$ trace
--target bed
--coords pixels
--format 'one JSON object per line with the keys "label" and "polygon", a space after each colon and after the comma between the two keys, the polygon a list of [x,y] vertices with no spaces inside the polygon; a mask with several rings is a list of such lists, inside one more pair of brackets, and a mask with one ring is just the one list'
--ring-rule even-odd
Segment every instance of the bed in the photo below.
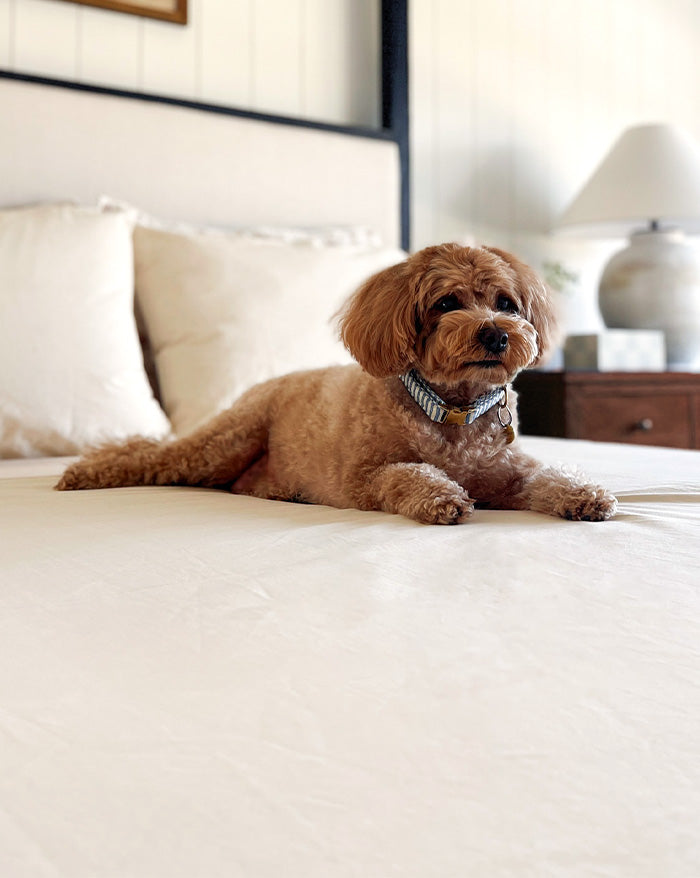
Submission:
{"label": "bed", "polygon": [[[469,524],[456,528],[424,527],[397,516],[259,500],[210,490],[151,487],[66,493],[51,490],[58,475],[84,444],[142,429],[157,437],[173,427],[184,432],[266,370],[292,367],[341,357],[326,318],[361,274],[401,257],[401,154],[393,139],[216,113],[20,78],[0,77],[0,166],[13,169],[0,182],[0,271],[17,283],[28,246],[61,267],[58,287],[33,270],[25,307],[4,312],[3,379],[20,401],[1,410],[5,459],[0,462],[0,873],[10,876],[256,876],[691,876],[700,873],[700,537],[700,456],[694,451],[521,437],[525,449],[546,461],[578,466],[617,494],[621,511],[610,523],[570,522],[523,512],[477,511]],[[148,385],[136,320],[154,358],[158,386]],[[256,332],[268,320],[271,302],[283,325]],[[221,365],[238,383],[217,385]],[[134,275],[141,313],[131,312]]]}

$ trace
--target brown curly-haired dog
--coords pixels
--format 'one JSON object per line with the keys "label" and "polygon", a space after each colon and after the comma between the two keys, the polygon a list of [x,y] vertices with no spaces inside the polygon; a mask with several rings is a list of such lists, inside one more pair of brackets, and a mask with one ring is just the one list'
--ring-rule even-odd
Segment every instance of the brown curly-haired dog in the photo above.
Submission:
{"label": "brown curly-haired dog", "polygon": [[519,371],[539,360],[551,342],[555,323],[547,289],[528,267],[504,251],[447,244],[423,250],[369,279],[350,299],[340,316],[341,337],[360,365],[289,374],[250,389],[229,409],[187,437],[161,443],[140,439],[95,450],[68,468],[57,486],[61,490],[156,484],[226,487],[237,494],[398,513],[424,523],[455,524],[469,519],[476,503],[490,508],[527,509],[579,520],[605,520],[614,514],[617,500],[604,489],[539,463],[512,444],[513,425],[509,426],[514,398],[508,385]]}

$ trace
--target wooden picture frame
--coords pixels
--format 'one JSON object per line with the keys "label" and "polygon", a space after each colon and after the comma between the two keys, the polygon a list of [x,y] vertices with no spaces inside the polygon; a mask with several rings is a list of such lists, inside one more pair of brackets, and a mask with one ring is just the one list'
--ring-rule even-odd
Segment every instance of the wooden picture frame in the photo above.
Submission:
{"label": "wooden picture frame", "polygon": [[187,0],[63,0],[69,2],[137,15],[180,24],[186,25],[188,20]]}

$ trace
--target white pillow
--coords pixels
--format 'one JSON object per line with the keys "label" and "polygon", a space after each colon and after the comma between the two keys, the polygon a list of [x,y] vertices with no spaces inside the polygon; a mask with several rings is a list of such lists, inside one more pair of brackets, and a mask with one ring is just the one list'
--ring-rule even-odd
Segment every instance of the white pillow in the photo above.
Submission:
{"label": "white pillow", "polygon": [[169,422],[153,397],[146,377],[133,316],[133,253],[131,224],[122,213],[104,214],[95,209],[64,205],[43,206],[0,211],[0,457],[72,455],[92,444],[138,434],[159,438],[169,433]]}
{"label": "white pillow", "polygon": [[336,246],[350,246],[377,247],[381,245],[381,239],[376,231],[367,226],[328,225],[309,227],[297,227],[273,225],[237,226],[226,227],[202,225],[176,220],[166,220],[152,215],[129,203],[104,194],[98,201],[98,207],[104,211],[126,212],[134,225],[162,231],[184,234],[207,234],[245,237],[284,241],[286,243],[307,243],[317,247]]}
{"label": "white pillow", "polygon": [[212,234],[176,234],[137,226],[134,235],[137,296],[153,347],[164,406],[178,435],[186,434],[231,404],[244,391],[258,382],[292,371],[351,361],[339,340],[332,319],[347,296],[368,276],[405,258],[405,252],[394,249],[334,246],[330,247]]}

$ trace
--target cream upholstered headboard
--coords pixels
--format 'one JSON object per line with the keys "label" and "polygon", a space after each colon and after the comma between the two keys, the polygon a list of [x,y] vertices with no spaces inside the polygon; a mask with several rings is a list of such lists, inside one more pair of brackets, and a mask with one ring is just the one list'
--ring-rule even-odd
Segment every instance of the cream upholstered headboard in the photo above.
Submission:
{"label": "cream upholstered headboard", "polygon": [[319,224],[366,225],[377,231],[388,245],[401,243],[401,172],[398,144],[376,132],[350,132],[328,126],[298,126],[284,120],[158,100],[25,77],[1,75],[0,80],[0,207],[68,199],[91,204],[104,194],[128,202],[162,219],[226,225],[275,224],[314,226]]}

